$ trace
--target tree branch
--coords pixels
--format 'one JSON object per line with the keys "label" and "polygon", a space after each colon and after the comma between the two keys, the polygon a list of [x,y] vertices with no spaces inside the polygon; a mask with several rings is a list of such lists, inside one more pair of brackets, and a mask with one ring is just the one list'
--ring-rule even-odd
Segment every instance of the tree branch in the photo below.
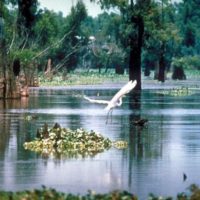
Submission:
{"label": "tree branch", "polygon": [[49,49],[58,45],[72,32],[72,30],[67,33],[59,40],[55,43],[51,45],[42,51],[38,53],[35,57],[32,58],[32,60],[36,59],[36,58],[41,56],[46,53]]}

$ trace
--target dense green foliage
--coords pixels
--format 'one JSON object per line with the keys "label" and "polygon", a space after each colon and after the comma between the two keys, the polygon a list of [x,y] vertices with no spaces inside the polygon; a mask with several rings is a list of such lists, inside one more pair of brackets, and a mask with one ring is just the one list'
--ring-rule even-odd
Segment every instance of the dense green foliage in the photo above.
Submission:
{"label": "dense green foliage", "polygon": [[114,7],[117,12],[102,13],[95,18],[89,17],[83,1],[79,1],[71,8],[71,12],[65,17],[60,13],[56,13],[46,9],[42,10],[39,6],[38,0],[8,0],[0,2],[0,13],[4,20],[4,37],[6,45],[6,50],[8,57],[7,62],[11,65],[14,59],[18,58],[24,62],[24,60],[37,63],[40,71],[45,71],[48,59],[51,58],[51,67],[52,73],[61,72],[67,72],[79,68],[87,70],[93,68],[98,68],[100,73],[104,67],[106,73],[109,68],[115,68],[117,73],[123,73],[125,68],[129,68],[130,74],[140,74],[140,64],[147,76],[155,69],[155,78],[163,81],[165,73],[170,70],[179,63],[183,69],[199,69],[200,63],[199,59],[200,45],[200,32],[198,24],[200,20],[200,11],[198,2],[194,0],[175,3],[167,0],[155,1],[135,1],[99,0],[91,0],[98,3],[104,8],[110,8]]}
{"label": "dense green foliage", "polygon": [[23,200],[21,199],[31,200],[77,200],[83,199],[87,200],[96,199],[101,200],[105,199],[110,200],[114,199],[117,200],[123,199],[132,200],[137,200],[137,197],[132,194],[125,191],[119,191],[113,192],[106,194],[96,194],[95,192],[91,191],[87,192],[89,193],[85,195],[81,195],[67,194],[59,192],[58,192],[54,189],[49,189],[45,187],[44,186],[41,190],[37,189],[30,191],[18,192],[14,193],[4,192],[0,192],[0,200],[11,200],[9,199],[16,200]]}
{"label": "dense green foliage", "polygon": [[[56,191],[55,189],[47,188],[43,185],[42,189],[36,189],[24,191],[16,192],[8,192],[0,191],[0,200],[34,200],[65,200],[82,200],[80,199],[89,200],[122,200],[120,199],[129,200],[138,200],[137,196],[133,194],[126,191],[115,191],[105,194],[100,194],[93,192],[95,191],[90,191],[85,195],[77,195],[69,193],[64,193]],[[189,192],[184,192],[177,194],[177,198],[169,197],[165,197],[159,196],[152,194],[149,195],[148,200],[171,200],[175,199],[180,200],[199,200],[200,196],[200,190],[198,186],[193,184],[189,188]]]}

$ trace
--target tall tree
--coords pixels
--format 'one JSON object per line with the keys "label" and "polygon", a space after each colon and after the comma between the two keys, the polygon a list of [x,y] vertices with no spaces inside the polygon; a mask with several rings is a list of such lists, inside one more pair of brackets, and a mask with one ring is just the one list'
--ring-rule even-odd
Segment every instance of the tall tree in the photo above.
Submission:
{"label": "tall tree", "polygon": [[175,23],[176,11],[177,11],[174,5],[167,0],[162,0],[160,1],[152,2],[151,6],[151,10],[150,15],[146,16],[145,23],[145,37],[143,59],[146,65],[145,67],[145,71],[148,75],[148,63],[155,68],[155,74],[154,78],[160,81],[165,82],[165,77],[166,71],[169,69],[172,58],[175,54],[176,49],[181,41],[180,32],[178,28]]}
{"label": "tall tree", "polygon": [[35,39],[37,40],[40,46],[41,47],[43,48],[50,45],[55,42],[55,40],[61,37],[61,31],[63,34],[62,26],[64,22],[64,20],[63,16],[52,11],[46,10],[45,8],[45,10],[41,12],[37,18],[37,22],[35,25],[33,30],[36,37]]}
{"label": "tall tree", "polygon": [[81,30],[81,24],[86,17],[87,15],[87,11],[84,4],[81,0],[79,0],[76,5],[71,8],[71,11],[70,15],[67,16],[66,20],[66,24],[64,28],[64,32],[65,34],[68,33],[68,36],[64,38],[63,44],[59,50],[58,51],[58,57],[63,61],[63,65],[66,66],[67,70],[69,71],[73,69],[77,66],[78,60],[78,53],[80,48],[79,44],[81,43],[83,34]]}
{"label": "tall tree", "polygon": [[5,66],[4,59],[5,61],[4,55],[4,51],[5,53],[4,48],[5,48],[4,43],[4,13],[3,15],[4,11],[4,1],[0,1],[0,98],[5,97]]}
{"label": "tall tree", "polygon": [[23,46],[33,35],[32,29],[36,19],[38,4],[38,0],[17,0],[18,8],[17,26],[18,33],[20,37],[24,37],[25,38],[22,44]]}
{"label": "tall tree", "polygon": [[[101,6],[105,8],[116,7],[121,11],[123,17],[124,25],[124,32],[126,40],[126,44],[129,49],[129,79],[132,80],[137,80],[137,83],[136,90],[141,90],[141,63],[142,49],[144,33],[144,16],[148,14],[147,13],[149,9],[151,4],[151,0],[139,0],[135,1],[131,0],[132,1],[122,0],[96,0],[96,1],[101,4]],[[91,1],[95,1],[95,0],[91,0]]]}
{"label": "tall tree", "polygon": [[183,39],[182,47],[181,49],[182,55],[192,55],[199,54],[200,50],[200,42],[199,44],[200,36],[200,27],[196,24],[199,24],[200,22],[200,5],[199,1],[195,0],[182,0],[184,1],[178,4],[179,13],[178,11],[179,17],[177,22],[177,26],[180,28]]}

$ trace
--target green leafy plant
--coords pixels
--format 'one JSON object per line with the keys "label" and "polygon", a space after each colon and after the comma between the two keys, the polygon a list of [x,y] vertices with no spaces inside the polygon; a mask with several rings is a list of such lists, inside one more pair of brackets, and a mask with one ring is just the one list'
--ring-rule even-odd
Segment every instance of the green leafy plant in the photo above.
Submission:
{"label": "green leafy plant", "polygon": [[179,58],[174,58],[172,62],[172,66],[178,67],[182,67],[184,69],[196,69],[200,70],[200,57],[196,55],[194,56],[186,56]]}
{"label": "green leafy plant", "polygon": [[101,134],[96,132],[92,130],[91,131],[87,131],[81,128],[79,129],[73,130],[66,128],[62,128],[57,122],[53,127],[49,129],[47,124],[37,132],[37,137],[32,141],[23,143],[25,149],[41,153],[42,154],[56,155],[60,154],[61,155],[65,155],[69,157],[75,157],[80,156],[84,157],[89,156],[93,156],[113,146],[119,149],[126,148],[127,146],[127,141],[120,141],[112,142],[109,138],[104,138]]}

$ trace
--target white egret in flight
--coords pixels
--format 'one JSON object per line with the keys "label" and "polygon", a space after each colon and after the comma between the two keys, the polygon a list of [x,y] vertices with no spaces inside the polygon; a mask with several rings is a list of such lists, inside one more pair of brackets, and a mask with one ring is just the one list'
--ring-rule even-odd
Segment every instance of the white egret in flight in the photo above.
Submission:
{"label": "white egret in flight", "polygon": [[136,86],[137,82],[136,80],[134,81],[130,80],[132,81],[130,81],[119,90],[113,97],[110,101],[102,100],[98,100],[92,99],[86,96],[84,96],[85,99],[93,103],[106,104],[108,105],[105,108],[106,111],[108,111],[107,116],[107,118],[106,123],[107,121],[110,113],[111,116],[112,114],[113,108],[118,107],[116,106],[121,106],[122,104],[122,99],[124,95],[128,93]]}

